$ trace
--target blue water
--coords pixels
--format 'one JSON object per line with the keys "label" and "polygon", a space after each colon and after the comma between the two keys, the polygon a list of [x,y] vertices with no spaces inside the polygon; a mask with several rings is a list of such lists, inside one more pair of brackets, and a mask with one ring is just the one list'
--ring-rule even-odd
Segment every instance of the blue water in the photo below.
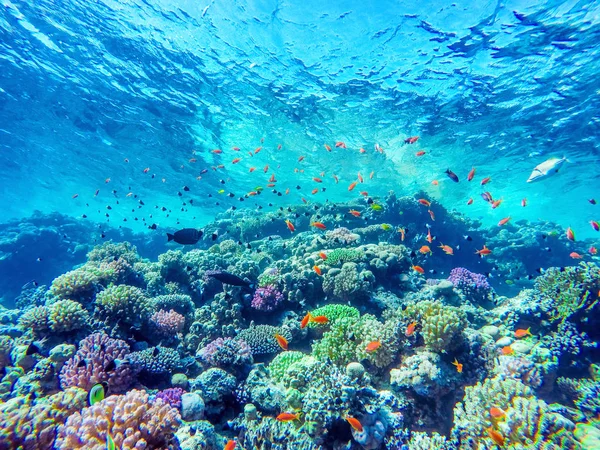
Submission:
{"label": "blue water", "polygon": [[[446,2],[338,2],[324,6],[322,2],[74,1],[4,1],[0,16],[0,220],[30,216],[33,211],[56,212],[148,231],[141,218],[164,227],[202,225],[227,208],[296,204],[303,198],[346,202],[361,195],[346,188],[361,173],[367,179],[361,189],[380,196],[390,191],[410,195],[421,189],[450,209],[456,209],[491,226],[510,214],[512,220],[547,221],[574,228],[581,238],[595,234],[588,222],[600,218],[600,212],[587,201],[598,194],[600,84],[599,3],[570,1]],[[534,167],[553,155],[571,160],[555,177],[532,185],[525,182]],[[290,187],[290,195],[279,197],[267,191],[242,203],[237,198],[266,183],[275,172],[280,192]],[[480,198],[480,180],[489,175],[492,181],[485,187],[504,203],[495,210]],[[462,179],[457,185],[443,174],[449,167]],[[465,177],[473,165],[478,171],[470,184]],[[403,145],[404,138],[420,135],[418,143]],[[217,193],[220,189],[236,194],[233,199]],[[334,148],[335,141],[346,142],[348,149]],[[322,185],[311,181],[325,171]],[[251,158],[248,153],[261,145],[263,150]],[[327,189],[311,197],[313,187]],[[519,206],[525,196],[528,207]]]}

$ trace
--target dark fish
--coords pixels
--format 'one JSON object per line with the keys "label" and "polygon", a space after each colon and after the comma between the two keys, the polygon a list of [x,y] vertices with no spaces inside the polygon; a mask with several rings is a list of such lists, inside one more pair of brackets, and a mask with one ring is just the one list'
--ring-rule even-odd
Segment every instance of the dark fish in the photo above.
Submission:
{"label": "dark fish", "polygon": [[179,244],[186,245],[193,245],[197,243],[203,235],[203,231],[191,228],[185,228],[177,231],[173,234],[167,233],[168,242],[172,241],[172,240]]}
{"label": "dark fish", "polygon": [[448,176],[451,179],[455,182],[459,183],[459,179],[457,175],[449,169],[448,168],[445,172]]}
{"label": "dark fish", "polygon": [[154,230],[158,229],[157,228],[157,225],[155,224],[153,224],[147,228]]}
{"label": "dark fish", "polygon": [[596,200],[592,198],[588,200],[590,204],[595,205],[597,204]]}
{"label": "dark fish", "polygon": [[33,343],[31,343],[27,348],[25,354],[26,356],[30,356],[34,354],[39,354],[40,352],[40,350],[38,346]]}
{"label": "dark fish", "polygon": [[208,276],[214,278],[223,283],[235,286],[253,288],[253,284],[250,283],[233,274],[223,271],[218,272],[211,272],[207,273]]}
{"label": "dark fish", "polygon": [[82,217],[82,218],[86,219],[84,218],[87,218],[87,215],[83,214]]}
{"label": "dark fish", "polygon": [[487,192],[482,193],[481,196],[486,202],[491,203],[493,200],[491,193],[486,191]]}
{"label": "dark fish", "polygon": [[87,365],[87,364],[85,360],[83,358],[77,365],[76,367],[79,368],[88,366]]}
{"label": "dark fish", "polygon": [[214,241],[218,238],[218,234],[217,233],[213,233],[211,236],[212,241]]}
{"label": "dark fish", "polygon": [[183,189],[185,191],[190,191],[190,188],[188,186],[184,186]]}
{"label": "dark fish", "polygon": [[156,357],[159,355],[159,348],[157,347],[156,346],[153,350],[152,354],[155,358]]}
{"label": "dark fish", "polygon": [[116,369],[116,363],[114,359],[113,359],[105,366],[104,371],[107,372],[114,371],[112,370]]}

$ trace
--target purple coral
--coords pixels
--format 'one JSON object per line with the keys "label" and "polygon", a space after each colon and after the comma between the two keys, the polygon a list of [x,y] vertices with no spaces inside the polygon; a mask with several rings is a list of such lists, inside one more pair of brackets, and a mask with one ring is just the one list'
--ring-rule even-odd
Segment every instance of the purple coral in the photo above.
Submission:
{"label": "purple coral", "polygon": [[227,368],[233,366],[241,366],[253,363],[253,359],[251,349],[249,345],[243,340],[230,338],[218,338],[199,350],[198,355],[207,365],[215,367]]}
{"label": "purple coral", "polygon": [[107,381],[109,393],[116,393],[125,392],[134,381],[135,371],[127,361],[126,357],[130,352],[129,345],[124,341],[117,339],[113,339],[102,332],[92,334],[81,341],[77,353],[65,363],[60,373],[60,383],[62,388],[78,387],[88,391],[94,384]]}
{"label": "purple coral", "polygon": [[173,310],[168,311],[160,310],[152,315],[150,321],[158,334],[167,337],[173,337],[183,330],[185,323],[185,317]]}
{"label": "purple coral", "polygon": [[284,299],[283,295],[275,286],[269,285],[268,286],[262,287],[257,288],[252,299],[251,306],[256,309],[263,311],[270,311],[276,308],[279,303]]}
{"label": "purple coral", "polygon": [[166,403],[175,408],[180,408],[182,403],[182,396],[185,391],[180,388],[168,388],[161,391],[156,394],[156,399],[162,399]]}
{"label": "purple coral", "polygon": [[491,292],[491,286],[484,275],[472,272],[465,268],[461,267],[458,267],[451,270],[448,280],[470,300],[475,301],[485,300]]}

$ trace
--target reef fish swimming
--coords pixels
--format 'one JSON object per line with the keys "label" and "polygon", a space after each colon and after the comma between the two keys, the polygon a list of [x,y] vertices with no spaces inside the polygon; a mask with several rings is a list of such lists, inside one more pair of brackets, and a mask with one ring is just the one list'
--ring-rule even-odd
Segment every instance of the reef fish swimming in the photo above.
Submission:
{"label": "reef fish swimming", "polygon": [[246,287],[252,289],[254,285],[252,283],[248,282],[237,276],[228,272],[222,271],[207,271],[206,274],[208,276],[216,279],[221,282],[225,284],[242,287]]}
{"label": "reef fish swimming", "polygon": [[186,245],[193,245],[197,243],[201,238],[203,234],[203,231],[191,228],[186,228],[179,230],[172,234],[167,233],[168,242],[173,241],[179,244]]}
{"label": "reef fish swimming", "polygon": [[553,157],[536,166],[533,170],[529,177],[527,181],[529,183],[541,180],[557,173],[564,162],[568,161],[565,157],[561,158]]}

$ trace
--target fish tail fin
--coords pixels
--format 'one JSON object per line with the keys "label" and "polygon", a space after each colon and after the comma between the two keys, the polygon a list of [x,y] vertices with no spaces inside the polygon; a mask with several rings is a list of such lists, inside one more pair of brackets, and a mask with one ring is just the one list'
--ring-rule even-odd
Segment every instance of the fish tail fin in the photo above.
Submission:
{"label": "fish tail fin", "polygon": [[174,239],[174,235],[169,233],[167,233],[168,242],[172,241]]}

